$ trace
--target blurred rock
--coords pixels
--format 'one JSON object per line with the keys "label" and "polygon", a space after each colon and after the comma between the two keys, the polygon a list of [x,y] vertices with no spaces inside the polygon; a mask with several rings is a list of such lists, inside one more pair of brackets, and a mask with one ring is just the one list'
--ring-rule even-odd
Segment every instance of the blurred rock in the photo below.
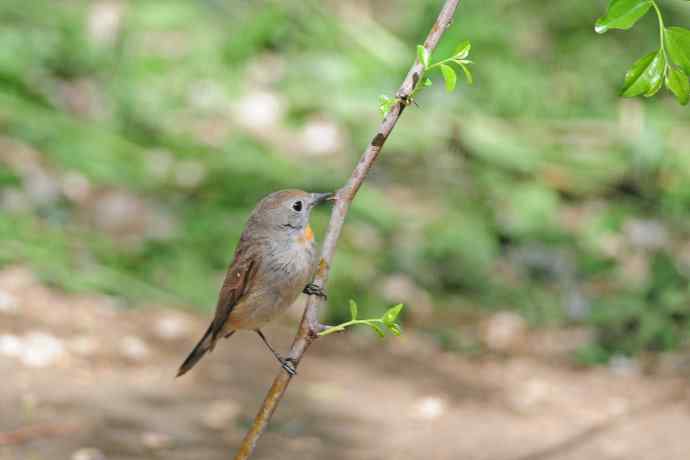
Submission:
{"label": "blurred rock", "polygon": [[90,197],[91,186],[89,180],[83,175],[75,171],[71,171],[64,174],[61,181],[61,186],[62,192],[67,199],[76,203],[84,203]]}
{"label": "blurred rock", "polygon": [[482,326],[481,331],[481,338],[484,344],[491,350],[504,352],[517,347],[524,341],[527,331],[527,323],[523,317],[516,313],[508,311],[493,314]]}
{"label": "blurred rock", "polygon": [[146,160],[146,169],[149,174],[155,178],[161,180],[166,178],[169,176],[175,161],[173,156],[169,151],[155,149],[147,153]]}
{"label": "blurred rock", "polygon": [[143,200],[137,196],[124,190],[114,189],[101,191],[84,209],[92,223],[98,229],[104,231],[121,240],[133,244],[138,244],[146,238],[167,239],[175,233],[176,224],[172,218],[160,208]]}
{"label": "blurred rock", "polygon": [[135,361],[142,361],[150,356],[150,349],[146,342],[140,338],[135,336],[124,336],[120,342],[120,350],[123,355],[128,358]]}
{"label": "blurred rock", "polygon": [[6,334],[4,335],[0,335],[0,355],[12,357],[18,357],[21,353],[22,347],[22,343],[18,336]]}
{"label": "blurred rock", "polygon": [[93,448],[81,448],[74,452],[71,457],[71,460],[107,460],[107,457],[99,449]]}
{"label": "blurred rock", "polygon": [[218,430],[224,430],[229,428],[241,411],[241,408],[239,403],[233,400],[220,400],[210,404],[206,412],[202,416],[202,421],[205,426],[211,429]]}
{"label": "blurred rock", "polygon": [[150,431],[142,433],[141,437],[141,441],[142,445],[149,449],[154,450],[158,450],[170,447],[173,445],[172,438],[170,435],[164,433]]}
{"label": "blurred rock", "polygon": [[106,1],[97,1],[92,3],[88,12],[87,25],[88,35],[90,39],[99,44],[112,45],[114,44],[119,34],[121,22],[124,11],[124,5],[121,1],[111,0]]}
{"label": "blurred rock", "polygon": [[175,166],[175,181],[178,186],[186,188],[196,188],[202,183],[206,175],[206,168],[201,162],[193,160],[187,160],[181,161]]}
{"label": "blurred rock", "polygon": [[661,249],[668,246],[669,242],[669,237],[668,232],[664,224],[658,220],[648,219],[627,219],[623,226],[624,232],[631,245],[637,248],[651,250]]}
{"label": "blurred rock", "polygon": [[82,335],[73,338],[67,342],[67,348],[72,352],[77,355],[85,357],[93,356],[99,350],[100,346],[100,341],[95,337]]}
{"label": "blurred rock", "polygon": [[61,340],[50,334],[39,332],[31,332],[25,336],[21,344],[21,351],[18,357],[23,364],[28,367],[46,367],[54,364],[63,356],[65,351]]}
{"label": "blurred rock", "polygon": [[447,410],[447,406],[444,400],[439,397],[433,396],[429,396],[420,399],[415,402],[413,408],[413,415],[417,418],[431,421],[444,415]]}
{"label": "blurred rock", "polygon": [[142,225],[136,225],[148,212],[143,202],[137,197],[125,191],[117,190],[105,191],[101,196],[99,196],[93,206],[93,216],[95,225],[100,229],[114,233],[127,233]]}
{"label": "blurred rock", "polygon": [[381,294],[384,299],[391,303],[403,303],[407,305],[406,312],[413,320],[422,320],[429,319],[433,313],[433,305],[431,295],[426,291],[418,287],[412,278],[404,274],[393,274],[384,279],[381,285]]}
{"label": "blurred rock", "polygon": [[238,101],[234,109],[234,113],[237,123],[251,130],[259,130],[268,129],[275,126],[282,120],[285,110],[285,105],[276,94],[265,91],[255,91],[247,94]]}
{"label": "blurred rock", "polygon": [[188,331],[190,330],[190,325],[188,321],[179,315],[166,314],[166,315],[158,319],[155,324],[155,332],[158,337],[165,340],[174,340],[186,336]]}
{"label": "blurred rock", "polygon": [[32,170],[23,176],[23,183],[24,189],[31,202],[39,206],[44,206],[49,205],[57,201],[61,196],[61,188],[59,182],[51,175],[39,168]]}
{"label": "blurred rock", "polygon": [[613,374],[624,377],[639,376],[641,373],[641,366],[637,360],[623,355],[615,355],[609,359],[609,369]]}
{"label": "blurred rock", "polygon": [[301,132],[301,140],[304,152],[314,156],[329,155],[337,152],[343,149],[344,142],[342,133],[334,122],[328,120],[316,119],[306,123]]}
{"label": "blurred rock", "polygon": [[4,290],[0,289],[0,314],[14,314],[18,313],[19,309],[19,304],[15,296]]}

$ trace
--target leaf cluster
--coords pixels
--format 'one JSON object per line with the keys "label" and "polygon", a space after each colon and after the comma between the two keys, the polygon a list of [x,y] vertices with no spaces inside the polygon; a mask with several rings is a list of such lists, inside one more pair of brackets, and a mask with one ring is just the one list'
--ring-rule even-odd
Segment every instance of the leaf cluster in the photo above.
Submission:
{"label": "leaf cluster", "polygon": [[362,319],[358,319],[358,305],[354,300],[350,300],[350,313],[351,317],[350,321],[331,327],[318,334],[322,336],[337,332],[342,332],[348,327],[359,324],[367,325],[382,338],[386,336],[384,327],[388,329],[393,335],[400,336],[402,332],[401,327],[396,321],[404,306],[402,303],[389,308],[380,318]]}
{"label": "leaf cluster", "polygon": [[688,78],[690,74],[690,30],[680,27],[666,27],[659,7],[656,0],[610,0],[606,15],[596,20],[595,31],[602,34],[611,29],[629,29],[633,26],[653,8],[656,13],[659,25],[660,41],[659,48],[638,59],[626,73],[621,95],[625,97],[645,96],[650,97],[654,95],[665,85],[668,90],[673,93],[680,104],[685,105],[690,101],[690,84]]}
{"label": "leaf cluster", "polygon": [[398,98],[394,98],[384,95],[379,96],[379,110],[383,117],[387,115],[393,106],[400,102],[408,103],[412,102],[419,91],[423,88],[432,86],[433,83],[430,77],[431,73],[437,70],[441,72],[447,92],[452,92],[456,88],[457,82],[457,77],[456,68],[462,71],[469,85],[473,83],[473,76],[468,66],[473,62],[468,59],[471,48],[470,42],[466,40],[461,42],[457,45],[453,54],[449,57],[434,63],[430,62],[431,57],[429,51],[422,45],[417,45],[417,57],[418,61],[423,67],[423,71],[420,79],[421,85],[418,82],[407,101],[402,101]]}

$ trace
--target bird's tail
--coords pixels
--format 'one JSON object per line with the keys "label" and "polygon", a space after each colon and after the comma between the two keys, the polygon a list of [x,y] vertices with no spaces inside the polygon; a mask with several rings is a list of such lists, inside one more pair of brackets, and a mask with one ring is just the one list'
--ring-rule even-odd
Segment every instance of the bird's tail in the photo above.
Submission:
{"label": "bird's tail", "polygon": [[179,377],[183,375],[187,372],[204,356],[206,352],[213,348],[213,332],[212,328],[213,324],[211,324],[201,340],[200,341],[181,365],[176,376]]}

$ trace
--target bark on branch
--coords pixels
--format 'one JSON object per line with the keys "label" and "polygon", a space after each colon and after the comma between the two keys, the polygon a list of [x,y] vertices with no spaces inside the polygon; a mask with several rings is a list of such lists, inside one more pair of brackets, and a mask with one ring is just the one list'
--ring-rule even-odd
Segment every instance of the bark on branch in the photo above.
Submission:
{"label": "bark on branch", "polygon": [[[424,69],[422,64],[416,60],[396,93],[397,102],[391,109],[380,125],[376,133],[364,152],[346,184],[338,192],[322,247],[322,259],[314,281],[317,286],[324,287],[328,280],[330,266],[347,213],[354,198],[387,139],[410,100],[410,96],[417,85]],[[259,439],[264,432],[273,414],[281,400],[292,378],[289,374],[280,369],[250,429],[247,433],[234,460],[248,459],[253,452]],[[318,308],[321,301],[319,297],[310,296],[307,301],[304,313],[288,356],[293,359],[296,367],[306,351],[316,338],[322,327],[318,319]],[[431,54],[436,47],[442,36],[451,23],[460,0],[446,0],[423,45]]]}

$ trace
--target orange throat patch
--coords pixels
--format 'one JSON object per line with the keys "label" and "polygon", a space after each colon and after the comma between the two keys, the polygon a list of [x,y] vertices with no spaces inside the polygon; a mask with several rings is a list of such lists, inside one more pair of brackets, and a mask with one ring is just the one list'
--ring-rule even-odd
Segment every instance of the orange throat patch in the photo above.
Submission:
{"label": "orange throat patch", "polygon": [[312,229],[310,225],[307,225],[304,232],[304,237],[307,242],[310,242],[314,240],[314,234]]}

